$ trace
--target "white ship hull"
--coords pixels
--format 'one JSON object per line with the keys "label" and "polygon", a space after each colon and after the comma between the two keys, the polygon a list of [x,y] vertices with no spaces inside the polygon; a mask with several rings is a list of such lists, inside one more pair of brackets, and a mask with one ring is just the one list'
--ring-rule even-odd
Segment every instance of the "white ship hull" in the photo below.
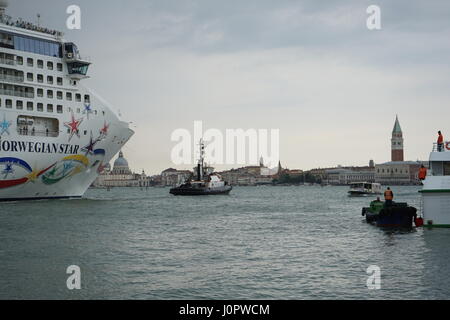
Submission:
{"label": "white ship hull", "polygon": [[[103,166],[108,163],[114,157],[133,134],[133,131],[128,128],[128,124],[112,118],[107,120],[101,119],[92,119],[89,125],[89,135],[78,137],[74,136],[69,143],[70,134],[63,133],[57,138],[48,138],[29,136],[20,136],[13,134],[14,130],[13,125],[9,135],[2,135],[0,142],[0,201],[60,198],[77,198],[82,196],[96,178],[101,171]],[[0,116],[7,119],[17,117],[13,112],[9,113],[2,111]],[[105,121],[109,126],[106,136],[100,134],[99,129],[103,128]],[[92,142],[96,142],[91,151],[87,150]],[[62,116],[60,121],[69,121]],[[10,171],[4,171],[7,166]]]}
{"label": "white ship hull", "polygon": [[430,162],[431,167],[423,183],[423,187],[421,191],[424,223],[425,226],[436,227],[450,227],[450,142],[448,142],[441,152],[438,153],[436,143],[430,155]]}
{"label": "white ship hull", "polygon": [[424,187],[422,191],[423,213],[425,225],[428,225],[436,227],[450,227],[450,176],[429,176],[424,182]]}

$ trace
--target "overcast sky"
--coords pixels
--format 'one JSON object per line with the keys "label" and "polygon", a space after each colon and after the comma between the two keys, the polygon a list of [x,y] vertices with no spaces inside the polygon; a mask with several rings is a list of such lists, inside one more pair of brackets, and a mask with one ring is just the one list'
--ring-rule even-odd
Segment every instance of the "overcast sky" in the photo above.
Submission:
{"label": "overcast sky", "polygon": [[[35,21],[38,12],[43,25],[64,31],[67,39],[77,43],[82,54],[91,57],[93,64],[86,84],[119,109],[125,119],[132,121],[136,134],[123,149],[132,169],[153,174],[172,166],[170,152],[175,143],[170,140],[171,133],[178,128],[193,130],[193,120],[202,120],[205,128],[280,129],[280,157],[284,167],[305,169],[340,165],[367,165],[371,158],[377,163],[390,161],[390,136],[397,113],[405,136],[405,156],[407,160],[427,159],[438,130],[442,130],[445,137],[450,136],[450,0],[425,1],[401,0],[376,1],[354,0],[331,1],[301,0],[241,0],[237,1],[129,0],[88,1],[42,0],[10,0],[9,15]],[[69,31],[65,27],[66,9],[69,4],[78,4],[82,10],[82,30]],[[381,7],[382,30],[370,31],[366,28],[367,7],[373,3]]]}

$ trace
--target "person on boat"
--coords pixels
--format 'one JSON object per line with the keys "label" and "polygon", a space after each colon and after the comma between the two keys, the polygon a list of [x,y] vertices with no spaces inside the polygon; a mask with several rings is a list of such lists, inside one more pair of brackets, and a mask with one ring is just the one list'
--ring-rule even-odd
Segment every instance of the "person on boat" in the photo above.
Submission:
{"label": "person on boat", "polygon": [[419,170],[418,176],[419,180],[423,181],[424,180],[426,179],[427,173],[427,168],[422,165],[421,164],[421,168]]}
{"label": "person on boat", "polygon": [[442,152],[443,151],[444,139],[442,134],[441,131],[438,131],[438,137],[437,144],[438,152]]}
{"label": "person on boat", "polygon": [[392,200],[393,202],[394,195],[391,189],[390,188],[389,186],[386,191],[384,193],[385,202],[386,206],[391,206],[392,204]]}

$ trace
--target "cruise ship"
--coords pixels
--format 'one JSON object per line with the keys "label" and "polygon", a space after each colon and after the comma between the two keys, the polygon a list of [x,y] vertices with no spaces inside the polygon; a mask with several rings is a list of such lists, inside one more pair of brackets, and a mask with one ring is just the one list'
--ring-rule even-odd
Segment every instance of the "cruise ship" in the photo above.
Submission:
{"label": "cruise ship", "polygon": [[16,20],[6,14],[7,1],[0,1],[0,201],[69,198],[80,198],[105,166],[115,156],[134,133],[124,121],[110,109],[105,101],[82,84],[83,80],[88,78],[88,70],[91,62],[81,56],[75,43],[65,41],[61,32],[43,27],[20,19]]}

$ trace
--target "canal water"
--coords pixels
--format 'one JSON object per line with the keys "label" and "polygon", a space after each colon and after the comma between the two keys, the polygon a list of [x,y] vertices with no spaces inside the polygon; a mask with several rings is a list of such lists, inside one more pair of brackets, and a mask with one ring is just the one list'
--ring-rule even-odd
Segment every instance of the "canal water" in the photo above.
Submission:
{"label": "canal water", "polygon": [[[450,297],[450,229],[399,231],[382,230],[366,223],[361,215],[361,208],[368,205],[372,198],[348,198],[345,187],[296,186],[267,187],[236,187],[229,196],[181,197],[170,196],[168,188],[115,188],[110,191],[94,189],[87,191],[85,199],[2,203],[0,213],[0,299],[437,299]],[[417,187],[392,187],[397,200],[420,208],[420,198]],[[67,290],[67,266],[78,265],[81,271],[81,290]],[[381,283],[379,290],[368,290],[367,285],[367,267],[379,266]]]}

